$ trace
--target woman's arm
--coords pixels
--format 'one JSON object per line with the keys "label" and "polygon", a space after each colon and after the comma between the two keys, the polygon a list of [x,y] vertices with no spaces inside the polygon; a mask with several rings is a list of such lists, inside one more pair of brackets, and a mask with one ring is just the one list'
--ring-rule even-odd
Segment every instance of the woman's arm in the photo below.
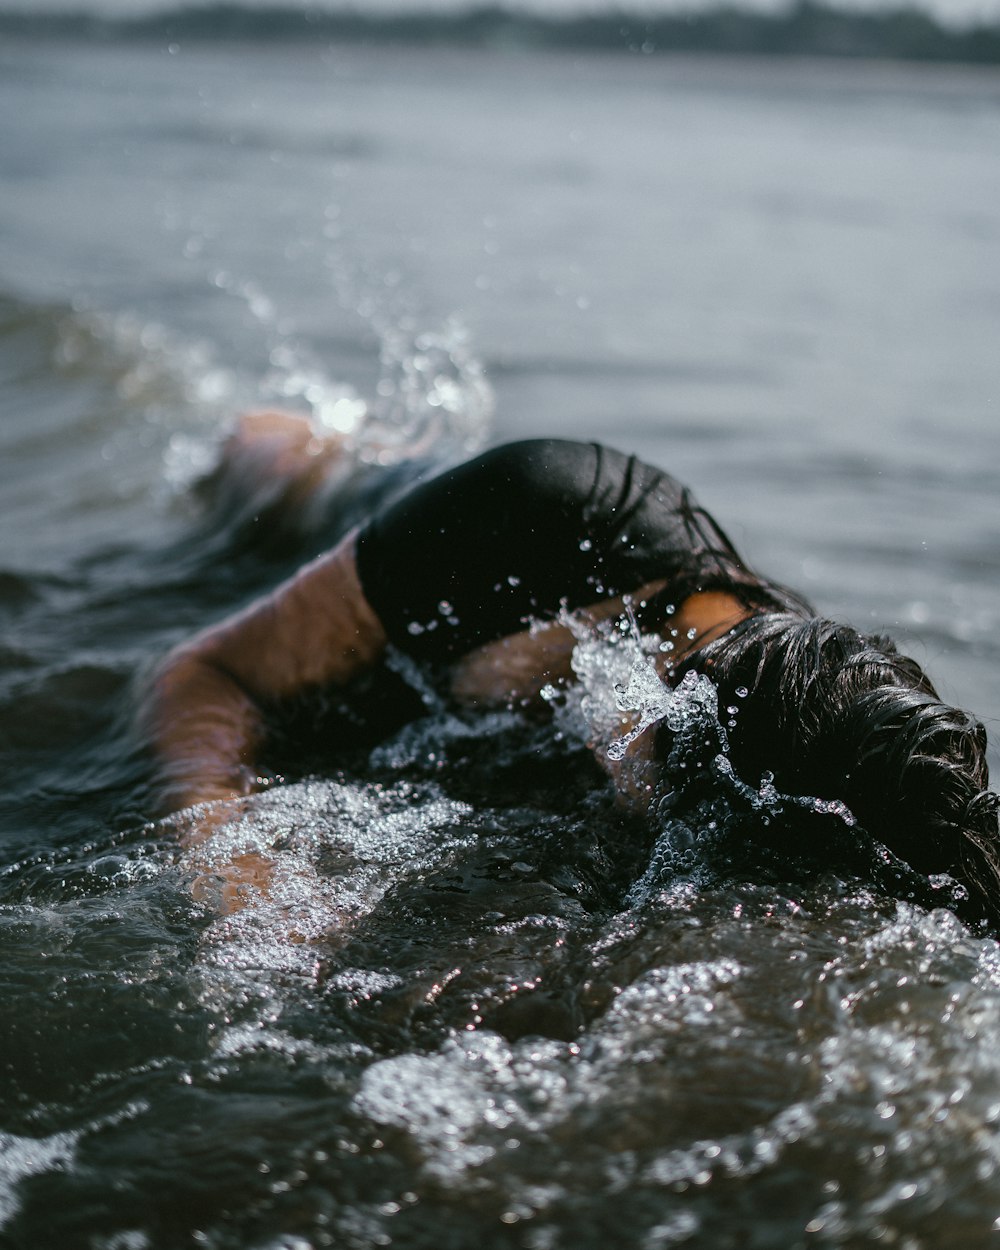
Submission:
{"label": "woman's arm", "polygon": [[[459,659],[452,667],[451,690],[454,697],[467,704],[492,706],[535,703],[545,685],[573,680],[572,657],[578,635],[562,620],[550,621],[482,645]],[[645,584],[626,596],[618,596],[575,610],[574,615],[583,626],[594,626],[603,621],[620,617],[626,613],[628,603],[641,603],[665,587],[667,582],[661,580]]]}
{"label": "woman's arm", "polygon": [[377,661],[386,646],[386,634],[360,587],[354,556],[354,533],[263,599],[174,651],[159,669],[142,709],[142,719],[158,761],[163,806],[169,811],[203,802],[244,796],[257,788],[256,760],[265,732],[263,706],[325,684],[345,682]]}

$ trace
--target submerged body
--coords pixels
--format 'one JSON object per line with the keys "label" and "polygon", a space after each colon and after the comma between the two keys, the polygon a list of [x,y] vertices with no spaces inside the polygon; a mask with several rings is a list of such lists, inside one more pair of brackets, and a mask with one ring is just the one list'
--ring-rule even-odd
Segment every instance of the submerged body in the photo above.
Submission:
{"label": "submerged body", "polygon": [[[443,671],[453,696],[477,704],[525,702],[573,678],[571,658],[579,630],[628,613],[641,650],[654,653],[663,687],[674,688],[690,671],[708,676],[726,701],[741,700],[725,746],[735,774],[752,788],[774,780],[785,793],[846,805],[855,819],[921,873],[952,873],[974,894],[981,913],[994,914],[999,891],[995,798],[986,790],[985,734],[974,719],[941,703],[925,674],[885,638],[871,638],[814,617],[803,599],[750,571],[715,522],[670,475],[608,448],[555,440],[536,440],[503,446],[415,486],[268,596],[176,651],[159,672],[145,714],[160,765],[164,803],[173,809],[244,796],[268,783],[257,768],[272,705],[351,679],[378,664],[390,647]],[[317,439],[305,422],[279,414],[246,418],[228,449],[227,468],[237,474],[249,466],[281,483],[289,506],[300,506],[318,491],[339,456],[336,442]],[[625,714],[617,729],[636,741],[628,750],[651,764],[640,785],[601,750],[601,760],[626,797],[647,807],[655,798],[673,745],[668,726],[650,721],[646,734],[627,734],[633,721]],[[246,882],[266,887],[267,861],[251,856],[232,866],[230,902]],[[227,815],[224,805],[203,814],[189,840],[205,840]]]}

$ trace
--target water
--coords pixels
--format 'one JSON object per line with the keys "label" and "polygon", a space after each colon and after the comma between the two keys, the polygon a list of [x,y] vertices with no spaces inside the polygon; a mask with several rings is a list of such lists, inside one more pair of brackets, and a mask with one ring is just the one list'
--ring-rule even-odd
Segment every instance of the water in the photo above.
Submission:
{"label": "water", "polygon": [[[1000,91],[992,74],[366,47],[9,44],[0,51],[4,193],[0,203],[0,486],[6,537],[0,571],[0,1001],[3,1005],[0,1234],[11,1247],[404,1247],[989,1246],[1000,1211],[1000,961],[996,945],[939,908],[899,900],[877,875],[799,868],[764,842],[741,861],[710,827],[653,829],[617,810],[569,709],[548,723],[511,713],[463,715],[390,673],[326,709],[324,728],[283,743],[286,783],[253,800],[226,835],[234,849],[268,848],[279,864],[274,898],[220,918],[177,847],[185,816],[153,822],[148,767],[132,726],[137,689],[166,648],[266,587],[322,540],[310,532],[276,541],[206,510],[195,487],[239,408],[282,403],[348,433],[359,465],[420,452],[446,461],[489,441],[535,433],[602,438],[665,465],[690,482],[753,560],[836,615],[897,632],[952,698],[996,726],[1000,707],[997,464]],[[587,696],[614,700],[609,653],[597,651]]]}

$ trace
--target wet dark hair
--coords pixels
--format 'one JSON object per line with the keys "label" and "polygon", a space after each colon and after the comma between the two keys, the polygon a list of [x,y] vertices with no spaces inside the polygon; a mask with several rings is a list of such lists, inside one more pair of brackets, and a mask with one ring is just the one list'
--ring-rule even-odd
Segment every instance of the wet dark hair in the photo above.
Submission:
{"label": "wet dark hair", "polygon": [[844,802],[863,828],[921,874],[949,874],[967,888],[982,913],[995,922],[1000,920],[1000,835],[997,813],[1000,798],[989,791],[985,727],[971,715],[943,703],[919,663],[899,653],[889,637],[862,635],[850,627],[793,613],[767,613],[753,616],[688,659],[676,676],[690,669],[705,673],[719,689],[720,709],[736,708],[727,730],[731,763],[740,779],[754,787],[769,772],[779,792]]}

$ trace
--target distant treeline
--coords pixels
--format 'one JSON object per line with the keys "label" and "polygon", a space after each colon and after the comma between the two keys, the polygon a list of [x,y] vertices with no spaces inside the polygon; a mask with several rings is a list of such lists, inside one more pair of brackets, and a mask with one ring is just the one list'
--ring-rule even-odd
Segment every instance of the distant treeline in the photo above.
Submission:
{"label": "distant treeline", "polygon": [[767,56],[809,56],[1000,64],[1000,23],[957,28],[941,26],[930,14],[908,6],[876,12],[847,12],[815,0],[799,0],[782,13],[760,13],[726,4],[685,15],[638,15],[622,9],[557,18],[488,4],[455,12],[363,13],[351,8],[249,8],[232,3],[178,9],[141,17],[115,18],[76,13],[44,14],[0,12],[0,35],[42,36],[109,41],[127,39],[162,40],[341,41],[582,50],[625,50],[637,53],[680,52]]}

